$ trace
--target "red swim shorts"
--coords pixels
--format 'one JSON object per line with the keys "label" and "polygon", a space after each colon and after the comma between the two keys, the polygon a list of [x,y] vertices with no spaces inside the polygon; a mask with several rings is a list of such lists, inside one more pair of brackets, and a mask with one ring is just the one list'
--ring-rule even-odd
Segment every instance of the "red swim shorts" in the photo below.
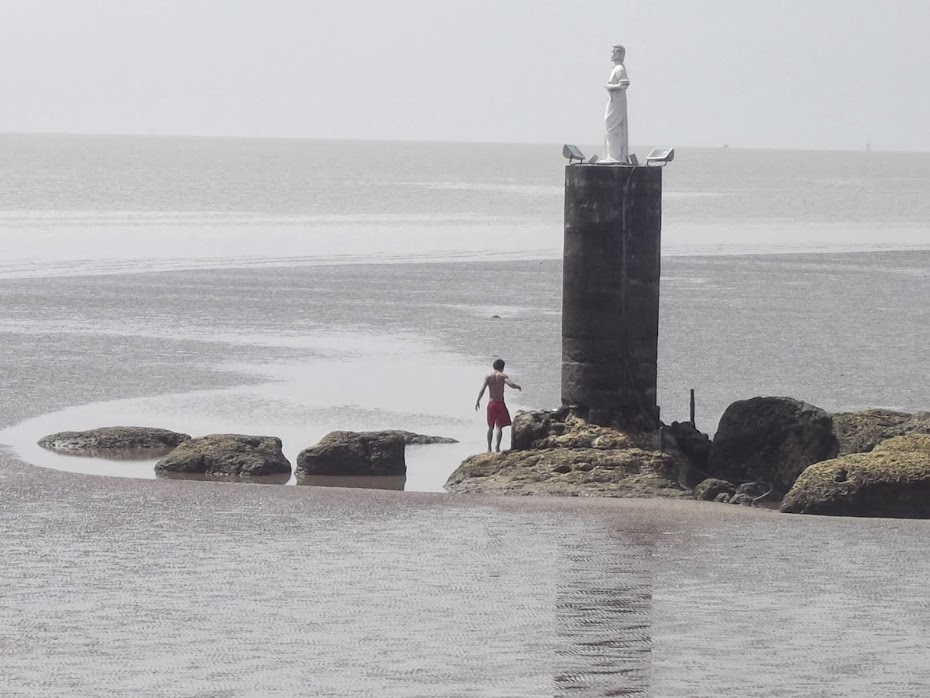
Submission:
{"label": "red swim shorts", "polygon": [[502,427],[510,426],[512,424],[510,415],[506,405],[503,401],[489,400],[487,407],[487,419],[488,427],[491,428],[495,426]]}

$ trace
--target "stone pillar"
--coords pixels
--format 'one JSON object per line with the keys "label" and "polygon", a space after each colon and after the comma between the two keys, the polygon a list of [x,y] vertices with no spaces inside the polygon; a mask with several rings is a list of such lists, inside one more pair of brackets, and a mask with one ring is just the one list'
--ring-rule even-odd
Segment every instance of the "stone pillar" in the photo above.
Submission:
{"label": "stone pillar", "polygon": [[653,427],[658,425],[659,411],[656,397],[660,267],[662,167],[574,164],[566,167],[564,230],[561,402],[591,421],[602,424],[615,423]]}

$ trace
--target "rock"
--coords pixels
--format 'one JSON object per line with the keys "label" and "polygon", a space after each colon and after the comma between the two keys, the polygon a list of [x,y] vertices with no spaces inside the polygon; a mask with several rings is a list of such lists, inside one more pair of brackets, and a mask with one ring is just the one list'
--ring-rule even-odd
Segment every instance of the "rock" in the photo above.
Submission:
{"label": "rock", "polygon": [[784,499],[780,511],[791,513],[902,518],[930,518],[930,434],[909,434],[880,442],[871,452],[851,454],[811,465],[802,473]]}
{"label": "rock", "polygon": [[672,435],[678,446],[698,470],[703,471],[707,469],[707,463],[711,448],[711,441],[708,435],[701,432],[690,422],[673,422],[667,428],[667,432]]}
{"label": "rock", "polygon": [[315,446],[305,449],[298,455],[296,474],[299,478],[311,475],[365,476],[375,476],[402,475],[406,474],[405,451],[406,439],[403,432],[395,431],[365,432],[335,431],[328,434]]}
{"label": "rock", "polygon": [[633,432],[625,432],[611,427],[594,424],[588,421],[571,417],[566,408],[554,411],[536,411],[518,412],[513,421],[511,442],[513,450],[540,450],[560,448],[610,450],[630,448],[641,444],[645,438],[650,448],[661,449],[659,433],[649,434]]}
{"label": "rock", "polygon": [[546,448],[548,438],[562,434],[569,428],[564,424],[569,411],[566,407],[556,411],[518,411],[513,419],[511,438],[511,450],[527,450],[535,448]]}
{"label": "rock", "polygon": [[752,399],[734,402],[724,412],[713,440],[708,461],[708,474],[737,482],[758,481],[770,483],[779,497],[790,488],[799,474],[810,464],[836,457],[839,447],[830,415],[819,408],[794,399],[782,397],[756,397]]}
{"label": "rock", "polygon": [[732,495],[725,492],[720,492],[714,497],[713,501],[719,503],[729,503],[731,496]]}
{"label": "rock", "polygon": [[71,431],[61,432],[46,436],[38,441],[38,445],[49,450],[69,455],[118,459],[152,459],[167,454],[180,444],[190,439],[189,435],[168,430],[156,428],[125,426],[99,428],[85,431]]}
{"label": "rock", "polygon": [[401,437],[406,445],[421,445],[446,444],[459,443],[456,439],[448,437],[424,435],[402,430],[387,430],[376,433],[384,435],[397,435]]}
{"label": "rock", "polygon": [[833,415],[834,431],[840,444],[839,455],[869,452],[880,442],[901,435],[912,433],[930,434],[930,412],[921,412],[914,414],[883,409],[870,409],[861,411],[837,413]]}
{"label": "rock", "polygon": [[701,482],[694,488],[693,493],[694,498],[703,501],[716,501],[717,496],[722,493],[729,495],[735,494],[736,486],[728,481],[714,478],[707,478]]}
{"label": "rock", "polygon": [[773,499],[772,493],[774,488],[767,483],[759,482],[749,482],[741,484],[736,488],[735,495],[746,495],[754,501],[768,500]]}
{"label": "rock", "polygon": [[538,451],[512,451],[480,454],[466,459],[445,483],[446,490],[457,493],[576,495],[626,497],[688,497],[691,493],[678,483],[677,476],[682,467],[681,456],[637,449],[607,450],[556,448]]}
{"label": "rock", "polygon": [[282,453],[282,442],[278,437],[231,434],[215,434],[185,441],[154,466],[157,473],[179,473],[244,478],[290,474],[292,466]]}
{"label": "rock", "polygon": [[688,497],[692,492],[684,486],[689,468],[688,459],[675,447],[663,448],[658,433],[621,432],[609,427],[595,425],[569,415],[567,410],[540,412],[520,412],[514,422],[514,441],[520,448],[501,453],[486,453],[467,458],[445,483],[449,492],[539,495],[640,497]]}
{"label": "rock", "polygon": [[734,494],[729,500],[729,504],[748,506],[754,506],[754,500],[750,495],[739,493],[741,494]]}

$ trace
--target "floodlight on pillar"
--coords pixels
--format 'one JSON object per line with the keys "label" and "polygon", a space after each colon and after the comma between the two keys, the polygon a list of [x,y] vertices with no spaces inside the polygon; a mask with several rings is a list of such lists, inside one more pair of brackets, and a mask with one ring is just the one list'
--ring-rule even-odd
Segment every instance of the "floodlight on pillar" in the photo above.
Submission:
{"label": "floodlight on pillar", "polygon": [[562,151],[563,157],[569,160],[569,164],[573,164],[576,159],[579,162],[584,162],[585,157],[581,151],[575,145],[565,144]]}
{"label": "floodlight on pillar", "polygon": [[674,157],[674,148],[670,147],[659,147],[651,150],[646,157],[646,164],[650,166],[664,166],[668,163],[673,161]]}

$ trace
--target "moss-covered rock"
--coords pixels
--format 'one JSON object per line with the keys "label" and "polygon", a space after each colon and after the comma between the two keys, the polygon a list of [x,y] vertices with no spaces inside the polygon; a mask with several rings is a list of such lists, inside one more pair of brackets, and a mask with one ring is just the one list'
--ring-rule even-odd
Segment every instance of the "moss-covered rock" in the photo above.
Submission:
{"label": "moss-covered rock", "polygon": [[154,459],[169,453],[180,444],[190,439],[190,435],[159,428],[128,426],[116,426],[99,428],[83,431],[65,431],[45,436],[38,441],[38,445],[45,449],[68,455],[114,459],[119,460],[146,459]]}
{"label": "moss-covered rock", "polygon": [[837,413],[833,415],[834,431],[840,444],[839,455],[869,452],[880,442],[902,435],[913,433],[930,434],[930,412],[909,413],[884,409],[870,409],[861,411]]}
{"label": "moss-covered rock", "polygon": [[282,442],[278,437],[231,434],[214,434],[185,441],[155,465],[155,472],[163,475],[191,474],[218,477],[244,478],[283,475],[290,476],[291,465],[282,452]]}
{"label": "moss-covered rock", "polygon": [[561,411],[520,413],[515,420],[514,441],[516,449],[501,453],[486,453],[467,458],[446,482],[446,490],[458,493],[526,494],[576,496],[647,497],[691,497],[691,490],[685,486],[689,465],[687,458],[671,443],[664,443],[659,432],[626,432],[610,427],[592,424]]}
{"label": "moss-covered rock", "polygon": [[641,497],[691,497],[691,491],[680,485],[677,477],[682,468],[681,455],[635,448],[615,450],[554,448],[536,451],[514,451],[481,454],[467,458],[450,477],[445,486],[448,491],[460,493],[525,494],[576,496]]}
{"label": "moss-covered rock", "polygon": [[869,453],[851,454],[811,465],[799,477],[782,502],[782,512],[852,516],[868,516],[902,518],[930,518],[930,435],[911,434],[893,438],[880,443]]}

